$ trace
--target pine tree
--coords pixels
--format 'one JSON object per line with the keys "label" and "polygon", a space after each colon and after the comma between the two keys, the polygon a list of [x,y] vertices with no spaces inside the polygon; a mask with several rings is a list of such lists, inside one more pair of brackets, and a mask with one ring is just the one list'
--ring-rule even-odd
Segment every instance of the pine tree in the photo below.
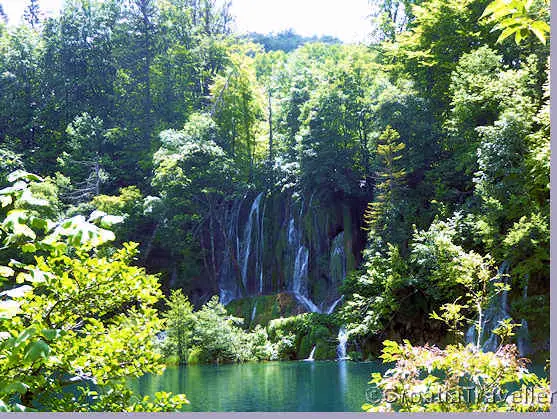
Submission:
{"label": "pine tree", "polygon": [[377,183],[375,188],[376,194],[374,200],[369,203],[364,215],[366,230],[374,232],[378,234],[385,234],[394,221],[394,216],[397,212],[397,206],[400,202],[401,194],[403,187],[402,182],[407,172],[396,163],[402,158],[402,152],[405,148],[405,143],[399,142],[400,134],[389,125],[378,138],[377,150],[378,170],[376,174]]}

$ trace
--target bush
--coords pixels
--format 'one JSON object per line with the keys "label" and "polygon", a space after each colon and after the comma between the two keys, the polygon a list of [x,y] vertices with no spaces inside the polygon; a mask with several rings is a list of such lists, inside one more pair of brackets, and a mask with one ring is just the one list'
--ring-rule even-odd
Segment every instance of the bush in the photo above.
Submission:
{"label": "bush", "polygon": [[[43,182],[38,176],[19,171],[7,176],[13,186],[0,190],[0,202],[7,213],[0,224],[0,237],[3,247],[0,254],[0,283],[4,289],[0,305],[0,411],[45,409],[51,411],[92,411],[175,410],[188,401],[182,396],[159,395],[154,399],[145,398],[140,402],[133,401],[134,395],[122,385],[126,379],[149,373],[161,373],[163,366],[155,349],[155,335],[162,323],[154,307],[162,295],[156,276],[145,274],[145,269],[131,265],[137,253],[137,243],[126,243],[119,249],[102,246],[116,237],[107,228],[119,219],[96,211],[87,220],[83,215],[56,222],[42,217],[35,208],[49,205],[49,201],[33,195]],[[16,249],[19,261],[5,258]],[[87,389],[92,382],[96,386],[94,395]],[[77,387],[82,392],[68,391]]]}
{"label": "bush", "polygon": [[473,345],[449,345],[444,351],[434,346],[414,347],[406,340],[402,346],[392,341],[385,341],[382,357],[386,363],[395,362],[395,366],[388,370],[385,374],[375,373],[372,381],[382,393],[381,401],[378,397],[376,403],[363,405],[363,409],[369,412],[388,411],[411,412],[512,411],[549,411],[550,389],[547,381],[527,371],[525,359],[519,358],[515,345],[502,346],[497,352],[478,352]]}

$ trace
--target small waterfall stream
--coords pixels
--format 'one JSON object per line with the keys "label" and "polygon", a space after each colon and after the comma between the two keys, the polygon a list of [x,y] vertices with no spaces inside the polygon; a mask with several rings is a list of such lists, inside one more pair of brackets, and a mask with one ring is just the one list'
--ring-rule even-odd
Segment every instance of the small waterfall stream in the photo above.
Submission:
{"label": "small waterfall stream", "polygon": [[[521,321],[521,325],[516,334],[517,338],[517,346],[520,356],[525,356],[530,354],[532,350],[527,320],[523,318]],[[528,283],[530,278],[526,277],[522,295],[523,300],[526,300],[528,297]]]}
{"label": "small waterfall stream", "polygon": [[302,234],[296,226],[294,218],[292,217],[289,222],[288,235],[288,241],[290,252],[295,252],[294,264],[290,289],[298,301],[311,312],[320,312],[319,308],[313,303],[308,296],[307,281],[308,277],[309,249],[302,244]]}
{"label": "small waterfall stream", "polygon": [[329,290],[329,297],[324,302],[324,312],[331,314],[342,299],[344,297],[338,295],[338,289],[345,279],[347,274],[347,259],[345,250],[344,231],[342,231],[335,236],[331,243],[329,262],[329,273],[330,283],[328,284]]}
{"label": "small waterfall stream", "polygon": [[[253,248],[252,244],[254,241],[254,229],[255,231],[255,242],[258,246],[255,250],[255,266],[257,271],[262,275],[262,248],[263,242],[262,237],[262,217],[260,217],[260,208],[261,200],[263,196],[263,192],[260,192],[253,202],[250,211],[244,230],[243,238],[240,244],[239,262],[242,269],[242,282],[245,290],[249,292],[249,278],[248,271],[251,253]],[[258,288],[262,287],[260,284]]]}
{"label": "small waterfall stream", "polygon": [[235,266],[234,261],[239,253],[238,223],[241,206],[243,199],[235,199],[229,209],[225,211],[223,223],[224,225],[223,255],[218,277],[219,291],[219,299],[222,304],[226,305],[231,301],[241,296],[241,290],[237,281]]}
{"label": "small waterfall stream", "polygon": [[337,347],[337,359],[340,360],[344,360],[348,359],[346,350],[346,346],[348,338],[348,333],[345,327],[344,326],[339,329],[338,337],[337,338],[339,342],[339,343]]}
{"label": "small waterfall stream", "polygon": [[316,345],[314,345],[308,357],[303,361],[310,361],[308,362],[314,361],[314,354],[316,349]]}

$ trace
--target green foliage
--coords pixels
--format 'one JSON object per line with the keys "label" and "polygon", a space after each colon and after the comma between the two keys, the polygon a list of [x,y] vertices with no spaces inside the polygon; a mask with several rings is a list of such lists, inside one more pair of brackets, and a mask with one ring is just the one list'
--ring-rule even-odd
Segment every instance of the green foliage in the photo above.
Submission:
{"label": "green foliage", "polygon": [[185,364],[189,358],[188,351],[192,341],[193,325],[195,318],[193,315],[193,307],[186,297],[182,294],[181,290],[174,290],[167,301],[168,309],[164,315],[166,322],[166,336],[164,342],[165,348],[162,350],[167,353],[171,352],[177,354],[179,364]]}
{"label": "green foliage", "polygon": [[187,364],[208,363],[228,363],[276,359],[276,350],[269,340],[265,329],[258,325],[250,332],[245,331],[240,327],[244,319],[235,317],[229,315],[224,307],[218,301],[218,297],[215,297],[205,304],[198,310],[194,311],[192,305],[180,290],[174,290],[167,302],[168,308],[164,315],[166,322],[166,337],[162,344],[162,352],[169,360],[173,356],[177,357],[179,363]]}
{"label": "green foliage", "polygon": [[489,23],[497,22],[492,30],[502,30],[496,43],[500,43],[510,36],[514,35],[515,42],[518,44],[531,33],[535,35],[539,41],[545,44],[550,31],[549,24],[543,20],[549,13],[549,4],[547,0],[536,1],[534,0],[514,0],[510,1],[498,0],[494,0],[487,6],[480,18],[486,18]]}
{"label": "green foliage", "polygon": [[[120,249],[108,249],[102,245],[114,239],[114,234],[106,228],[121,220],[99,212],[93,213],[87,220],[81,216],[55,222],[37,215],[31,208],[49,203],[32,195],[33,186],[43,181],[37,176],[19,170],[7,176],[12,185],[1,190],[2,205],[7,212],[0,226],[0,233],[4,247],[0,256],[2,281],[7,288],[0,303],[0,323],[2,330],[0,346],[0,399],[3,409],[20,411],[42,409],[68,411],[106,409],[109,405],[113,410],[126,411],[148,408],[172,411],[188,400],[181,396],[160,395],[153,401],[145,399],[139,403],[131,402],[131,392],[125,391],[115,398],[113,392],[118,392],[124,379],[150,372],[161,372],[162,366],[154,349],[153,336],[162,324],[153,306],[161,296],[157,278],[132,265],[137,245],[129,242]],[[77,385],[84,388],[98,388],[96,395],[85,404],[79,393],[65,395],[60,400],[58,395]],[[21,260],[5,260],[5,251],[15,247],[22,249]]]}
{"label": "green foliage", "polygon": [[496,412],[507,412],[511,411],[528,412],[548,411],[550,404],[550,390],[548,381],[527,371],[526,359],[519,358],[516,349],[513,345],[504,346],[496,353],[491,352],[485,353],[476,351],[473,346],[451,345],[442,350],[434,346],[414,347],[407,340],[401,345],[392,341],[385,341],[381,358],[388,363],[397,363],[384,374],[375,373],[371,382],[381,391],[383,398],[379,403],[362,405],[364,410],[370,412]]}
{"label": "green foliage", "polygon": [[[135,0],[131,1],[68,1],[59,16],[39,21],[34,9],[28,23],[8,28],[0,22],[0,183],[16,182],[0,192],[2,227],[9,234],[0,258],[0,272],[10,278],[2,294],[2,315],[7,323],[22,317],[18,301],[45,292],[45,304],[51,304],[55,290],[17,286],[16,279],[50,284],[48,276],[84,280],[89,269],[102,299],[116,299],[112,309],[130,317],[144,302],[126,301],[143,292],[134,288],[111,296],[103,280],[117,268],[124,273],[122,292],[131,286],[131,277],[139,276],[147,294],[161,296],[151,277],[132,267],[132,259],[161,276],[165,291],[169,289],[168,338],[161,348],[168,363],[236,362],[249,360],[306,358],[314,344],[317,358],[331,358],[341,319],[366,358],[375,348],[379,336],[442,343],[460,341],[464,325],[477,322],[496,286],[486,286],[496,263],[508,262],[509,311],[514,320],[499,330],[512,341],[512,324],[527,320],[534,350],[546,350],[549,315],[549,182],[550,156],[548,4],[541,0],[382,0],[373,4],[376,31],[372,46],[339,44],[334,39],[301,39],[290,33],[249,36],[256,44],[231,34],[229,1]],[[256,318],[242,326],[236,316],[248,319],[254,306],[250,300],[233,302],[226,310],[215,300],[194,311],[185,295],[196,305],[219,292],[224,254],[232,211],[238,203],[237,231],[245,225],[246,205],[240,199],[265,191],[263,252],[265,291],[283,292],[291,274],[280,264],[288,242],[280,224],[290,202],[303,203],[303,242],[310,247],[308,282],[313,300],[328,295],[328,262],[322,255],[333,235],[344,229],[349,271],[361,262],[359,269],[344,281],[341,316],[299,315],[296,303],[282,294],[258,296]],[[143,403],[112,383],[95,395],[47,403],[61,411],[72,402],[75,409],[173,409],[162,400]],[[54,352],[50,337],[40,335],[38,343],[25,362],[48,363]],[[22,172],[7,179],[14,169],[44,174],[44,182]],[[113,230],[121,244],[129,240],[143,244],[117,250]],[[232,257],[230,273],[239,275],[239,262]],[[159,331],[141,311],[150,332]],[[94,319],[105,325],[116,314]],[[259,329],[276,317],[289,317]],[[101,303],[84,297],[83,304]],[[516,42],[501,42],[513,34]],[[180,287],[185,296],[170,293]]]}
{"label": "green foliage", "polygon": [[374,201],[369,204],[364,217],[367,227],[372,232],[369,234],[380,234],[388,240],[396,239],[388,230],[392,231],[397,224],[398,218],[398,205],[402,204],[401,199],[403,181],[406,174],[405,170],[401,168],[398,162],[402,157],[401,153],[406,147],[405,143],[398,142],[400,135],[388,125],[385,131],[378,137],[376,153],[379,163],[379,170],[376,175],[377,181],[375,188],[376,194]]}

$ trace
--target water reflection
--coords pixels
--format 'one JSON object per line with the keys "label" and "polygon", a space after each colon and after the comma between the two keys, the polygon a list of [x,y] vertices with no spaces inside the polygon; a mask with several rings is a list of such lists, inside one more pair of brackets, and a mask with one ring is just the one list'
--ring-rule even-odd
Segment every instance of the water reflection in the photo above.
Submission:
{"label": "water reflection", "polygon": [[185,393],[192,404],[183,410],[190,411],[361,411],[361,406],[365,401],[365,392],[372,372],[380,370],[381,366],[376,363],[358,363],[346,361],[317,361],[315,362],[275,362],[212,366],[169,367],[162,376],[145,376],[130,383],[132,388],[144,395],[152,395],[158,391],[167,391],[175,393]]}

